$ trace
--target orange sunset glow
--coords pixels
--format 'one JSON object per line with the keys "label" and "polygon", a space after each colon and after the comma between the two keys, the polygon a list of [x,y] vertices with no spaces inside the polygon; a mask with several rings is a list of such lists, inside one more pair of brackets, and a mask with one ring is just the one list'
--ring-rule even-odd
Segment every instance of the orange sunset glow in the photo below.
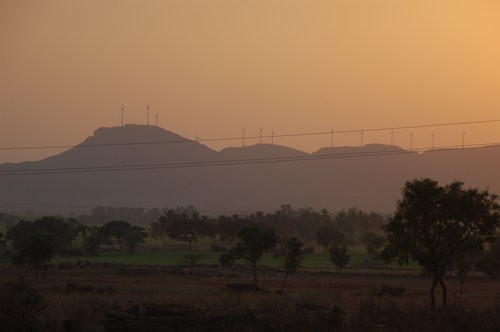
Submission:
{"label": "orange sunset glow", "polygon": [[[492,0],[468,1],[322,1],[271,0],[157,1],[26,1],[4,0],[0,5],[0,146],[5,147],[77,145],[98,128],[120,125],[120,108],[125,105],[125,123],[146,124],[146,105],[151,104],[150,122],[158,114],[158,125],[188,138],[240,137],[244,127],[248,136],[258,136],[260,127],[265,135],[349,130],[500,119],[500,19],[500,3]],[[436,146],[461,145],[464,130],[468,144],[499,143],[499,123],[413,130],[415,147],[430,148],[433,131]],[[328,134],[309,137],[283,138],[278,143],[311,152],[331,143]],[[0,162],[35,160],[61,151],[43,150],[1,151]],[[411,130],[399,130],[393,134],[394,144],[408,149]],[[359,134],[335,135],[335,145],[359,145]],[[389,143],[390,135],[389,131],[364,135],[367,143]],[[216,141],[206,144],[215,149],[239,145],[240,141]]]}

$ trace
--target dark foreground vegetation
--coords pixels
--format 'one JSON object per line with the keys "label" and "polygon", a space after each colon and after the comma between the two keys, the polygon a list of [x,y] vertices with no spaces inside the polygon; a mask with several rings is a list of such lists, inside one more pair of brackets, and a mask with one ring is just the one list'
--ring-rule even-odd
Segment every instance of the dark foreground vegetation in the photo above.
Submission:
{"label": "dark foreground vegetation", "polygon": [[0,287],[0,330],[5,331],[235,331],[485,331],[497,331],[500,327],[500,291],[496,280],[472,275],[466,293],[459,295],[459,281],[456,277],[449,280],[450,301],[447,308],[430,309],[428,297],[428,277],[417,273],[381,273],[354,271],[337,272],[299,271],[288,281],[288,291],[281,293],[282,271],[267,269],[260,270],[259,290],[252,286],[249,268],[224,269],[207,266],[198,266],[193,269],[185,266],[160,267],[156,266],[91,265],[68,268],[50,267],[46,278],[36,279],[20,268],[5,265],[1,268]]}
{"label": "dark foreground vegetation", "polygon": [[[301,209],[295,210],[286,204],[274,213],[257,212],[248,216],[222,216],[211,218],[199,214],[192,208],[165,209],[148,228],[120,220],[110,220],[94,226],[81,223],[78,219],[66,219],[56,216],[39,218],[33,221],[21,220],[7,224],[2,242],[2,257],[19,267],[1,266],[7,277],[3,280],[0,317],[4,323],[0,330],[106,330],[110,331],[159,330],[353,330],[477,330],[494,331],[500,329],[500,287],[489,278],[498,276],[500,269],[500,240],[497,232],[500,225],[500,208],[493,193],[465,187],[458,181],[442,187],[430,178],[406,182],[394,215],[389,218],[352,209],[333,214],[325,210]],[[62,258],[117,253],[156,250],[169,255],[180,248],[187,250],[177,265],[166,267],[129,266],[126,261],[118,265],[81,263],[63,263]],[[328,272],[300,270],[318,249],[329,258]],[[410,271],[389,269],[387,264],[394,261],[404,264],[416,262],[421,269]],[[360,245],[371,267],[349,264]],[[53,296],[64,302],[79,299],[75,304],[66,303],[59,314],[49,312]],[[199,264],[206,250],[219,253],[219,259],[211,265]],[[96,306],[86,321],[74,318],[71,310],[80,312],[86,306]],[[264,258],[270,255],[279,262],[272,267],[263,265]],[[426,295],[421,294],[424,279],[428,281]],[[334,287],[335,282],[342,283],[344,288]],[[466,278],[471,281],[463,292]],[[59,259],[58,269],[53,263]]]}

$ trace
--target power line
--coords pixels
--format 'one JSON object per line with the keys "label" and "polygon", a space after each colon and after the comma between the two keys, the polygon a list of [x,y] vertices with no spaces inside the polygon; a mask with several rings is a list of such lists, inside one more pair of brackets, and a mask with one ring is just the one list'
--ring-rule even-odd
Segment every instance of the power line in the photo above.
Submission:
{"label": "power line", "polygon": [[[344,134],[366,132],[389,131],[394,130],[417,129],[422,128],[439,127],[463,125],[491,123],[500,122],[500,119],[492,119],[490,120],[484,120],[461,122],[454,122],[418,125],[405,126],[359,129],[332,131],[334,130],[327,131],[309,132],[285,134],[276,134],[272,133],[272,135],[246,136],[243,133],[243,139],[281,138],[290,137],[313,136],[323,135]],[[158,141],[124,142],[112,143],[71,145],[56,145],[10,147],[8,146],[0,147],[0,151],[19,150],[31,150],[54,149],[79,148],[87,148],[111,146],[149,145],[156,144],[167,144],[190,143],[196,142],[195,140],[185,139],[179,139],[181,140]],[[226,137],[197,139],[197,142],[205,142],[228,141],[242,140],[241,136],[237,137]]]}
{"label": "power line", "polygon": [[[81,167],[65,168],[39,168],[20,170],[0,170],[0,176],[46,175],[80,173],[111,172],[170,169],[205,167],[216,167],[225,166],[266,164],[303,161],[310,161],[330,159],[339,159],[396,155],[409,154],[414,154],[419,151],[426,151],[426,148],[419,148],[412,151],[397,149],[385,150],[336,153],[313,155],[304,156],[282,157],[256,158],[210,161],[202,161],[169,163],[143,164]],[[466,147],[491,146],[500,144],[498,143],[484,143],[482,144],[474,144],[466,145]],[[441,150],[462,148],[462,145],[455,145],[439,147]]]}

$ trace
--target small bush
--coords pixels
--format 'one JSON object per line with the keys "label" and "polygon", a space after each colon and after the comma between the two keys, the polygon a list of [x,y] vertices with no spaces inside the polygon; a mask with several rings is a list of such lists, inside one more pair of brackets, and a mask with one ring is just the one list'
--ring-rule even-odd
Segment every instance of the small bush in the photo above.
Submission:
{"label": "small bush", "polygon": [[224,268],[233,266],[235,262],[235,259],[233,255],[229,253],[224,253],[219,257],[219,261],[220,265]]}

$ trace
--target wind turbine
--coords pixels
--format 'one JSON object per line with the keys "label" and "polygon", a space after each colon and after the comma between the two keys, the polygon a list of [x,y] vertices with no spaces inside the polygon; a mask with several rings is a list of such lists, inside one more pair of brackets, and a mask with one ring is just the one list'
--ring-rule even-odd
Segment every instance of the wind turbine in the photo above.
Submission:
{"label": "wind turbine", "polygon": [[124,125],[124,107],[122,104],[121,111],[121,127],[125,126]]}
{"label": "wind turbine", "polygon": [[158,126],[158,120],[159,114],[155,114],[155,124],[157,128]]}
{"label": "wind turbine", "polygon": [[243,130],[242,128],[242,147],[245,147],[245,129],[246,131],[245,127]]}
{"label": "wind turbine", "polygon": [[434,144],[435,132],[433,131],[431,135],[431,142],[432,142],[431,146],[431,150],[434,150]]}
{"label": "wind turbine", "polygon": [[260,133],[259,136],[259,144],[262,144],[262,133],[264,128],[259,128]]}
{"label": "wind turbine", "polygon": [[330,138],[331,148],[333,148],[333,133],[334,135],[333,126],[330,132]]}
{"label": "wind turbine", "polygon": [[146,125],[150,126],[149,125],[149,115],[150,105],[147,105],[147,118]]}

